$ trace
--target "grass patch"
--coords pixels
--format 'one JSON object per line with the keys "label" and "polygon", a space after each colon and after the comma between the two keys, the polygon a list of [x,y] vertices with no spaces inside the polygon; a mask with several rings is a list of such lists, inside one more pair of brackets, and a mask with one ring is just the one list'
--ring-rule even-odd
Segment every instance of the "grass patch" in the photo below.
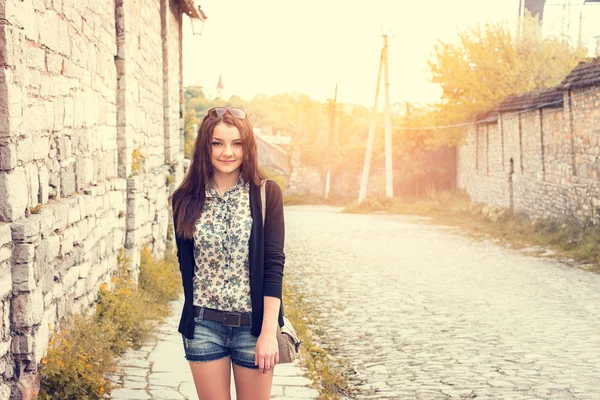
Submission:
{"label": "grass patch", "polygon": [[536,246],[540,247],[538,253],[548,255],[545,249],[554,251],[552,255],[566,262],[572,261],[581,268],[600,273],[600,226],[571,220],[559,220],[547,218],[532,218],[522,213],[515,213],[503,208],[474,202],[462,191],[453,191],[429,193],[426,198],[400,198],[388,199],[368,198],[360,205],[353,203],[346,206],[343,212],[350,213],[369,213],[377,211],[392,214],[418,215],[432,218],[432,222],[458,226],[477,236],[498,239],[505,245],[512,248],[519,248]]}
{"label": "grass patch", "polygon": [[176,257],[169,248],[164,259],[154,260],[148,248],[141,251],[141,262],[138,286],[134,283],[128,272],[129,260],[123,256],[123,249],[118,257],[118,268],[110,283],[103,283],[100,288],[95,312],[91,315],[75,316],[63,322],[67,328],[55,333],[50,340],[47,356],[42,359],[41,374],[41,388],[37,399],[50,400],[74,400],[85,399],[92,400],[101,399],[112,391],[113,383],[106,377],[117,372],[118,357],[129,347],[139,348],[152,334],[155,323],[168,315],[168,302],[177,299],[181,291],[180,274]]}
{"label": "grass patch", "polygon": [[365,214],[375,212],[388,210],[392,203],[392,201],[388,199],[379,197],[371,197],[367,198],[360,204],[356,201],[351,203],[344,208],[343,212],[347,213],[360,214]]}
{"label": "grass patch", "polygon": [[340,198],[333,198],[325,199],[321,197],[312,195],[301,196],[299,195],[284,195],[283,199],[284,205],[288,206],[295,205],[321,205],[340,206],[344,206],[347,204],[347,200]]}
{"label": "grass patch", "polygon": [[303,342],[300,349],[301,358],[301,364],[308,370],[307,377],[313,381],[313,385],[320,393],[318,400],[335,400],[343,398],[352,398],[351,394],[354,392],[348,382],[349,369],[339,360],[335,359],[329,351],[318,344],[311,330],[310,326],[318,326],[317,319],[318,312],[308,303],[304,299],[299,290],[294,290],[293,286],[284,281],[283,293],[286,317],[290,319],[297,333]]}

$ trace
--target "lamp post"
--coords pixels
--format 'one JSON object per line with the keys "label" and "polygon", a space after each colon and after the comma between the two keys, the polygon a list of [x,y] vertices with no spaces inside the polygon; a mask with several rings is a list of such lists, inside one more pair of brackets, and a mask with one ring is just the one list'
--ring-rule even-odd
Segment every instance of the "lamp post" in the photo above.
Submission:
{"label": "lamp post", "polygon": [[201,6],[198,6],[198,10],[199,18],[191,18],[192,30],[193,34],[198,36],[202,34],[207,17],[205,13],[201,10]]}

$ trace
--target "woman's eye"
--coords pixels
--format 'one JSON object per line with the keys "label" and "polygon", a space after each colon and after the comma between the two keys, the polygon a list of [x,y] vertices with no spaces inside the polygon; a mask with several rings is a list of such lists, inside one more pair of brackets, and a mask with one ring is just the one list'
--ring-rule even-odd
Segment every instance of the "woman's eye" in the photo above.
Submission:
{"label": "woman's eye", "polygon": [[218,146],[222,144],[219,142],[213,142],[212,145],[214,146]]}
{"label": "woman's eye", "polygon": [[233,143],[234,146],[237,147],[241,147],[241,142],[237,142]]}

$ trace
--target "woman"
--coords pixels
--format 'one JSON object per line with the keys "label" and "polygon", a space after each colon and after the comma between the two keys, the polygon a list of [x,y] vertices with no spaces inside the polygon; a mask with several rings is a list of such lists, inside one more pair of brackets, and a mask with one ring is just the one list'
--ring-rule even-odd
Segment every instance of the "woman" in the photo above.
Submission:
{"label": "woman", "polygon": [[244,110],[233,107],[217,107],[208,111],[199,129],[189,170],[172,197],[175,234],[185,299],[179,330],[183,337],[185,355],[190,365],[199,399],[229,399],[232,363],[237,397],[241,400],[265,400],[270,398],[274,366],[278,363],[277,325],[284,326],[281,301],[284,260],[284,216],[281,190],[274,181],[266,181],[266,213],[263,227],[260,188],[265,176],[258,170],[257,149],[252,127]]}

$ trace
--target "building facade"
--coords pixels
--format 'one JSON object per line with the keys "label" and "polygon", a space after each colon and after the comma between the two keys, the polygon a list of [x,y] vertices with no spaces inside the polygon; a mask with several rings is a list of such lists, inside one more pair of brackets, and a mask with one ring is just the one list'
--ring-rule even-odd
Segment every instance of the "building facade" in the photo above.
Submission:
{"label": "building facade", "polygon": [[465,131],[465,140],[458,150],[457,185],[468,193],[473,201],[505,207],[536,217],[546,217],[600,223],[600,57],[588,62],[579,64],[556,88],[511,96],[486,118],[486,123],[475,124]]}
{"label": "building facade", "polygon": [[109,280],[117,265],[117,255],[123,248],[134,270],[138,269],[140,249],[148,244],[156,256],[164,252],[169,224],[168,196],[182,176],[183,146],[182,27],[183,15],[197,16],[192,0],[120,0],[78,1],[0,0],[0,398],[31,398],[38,385],[38,365],[47,348],[49,336],[59,328],[65,315],[86,311],[95,302],[100,284]]}

